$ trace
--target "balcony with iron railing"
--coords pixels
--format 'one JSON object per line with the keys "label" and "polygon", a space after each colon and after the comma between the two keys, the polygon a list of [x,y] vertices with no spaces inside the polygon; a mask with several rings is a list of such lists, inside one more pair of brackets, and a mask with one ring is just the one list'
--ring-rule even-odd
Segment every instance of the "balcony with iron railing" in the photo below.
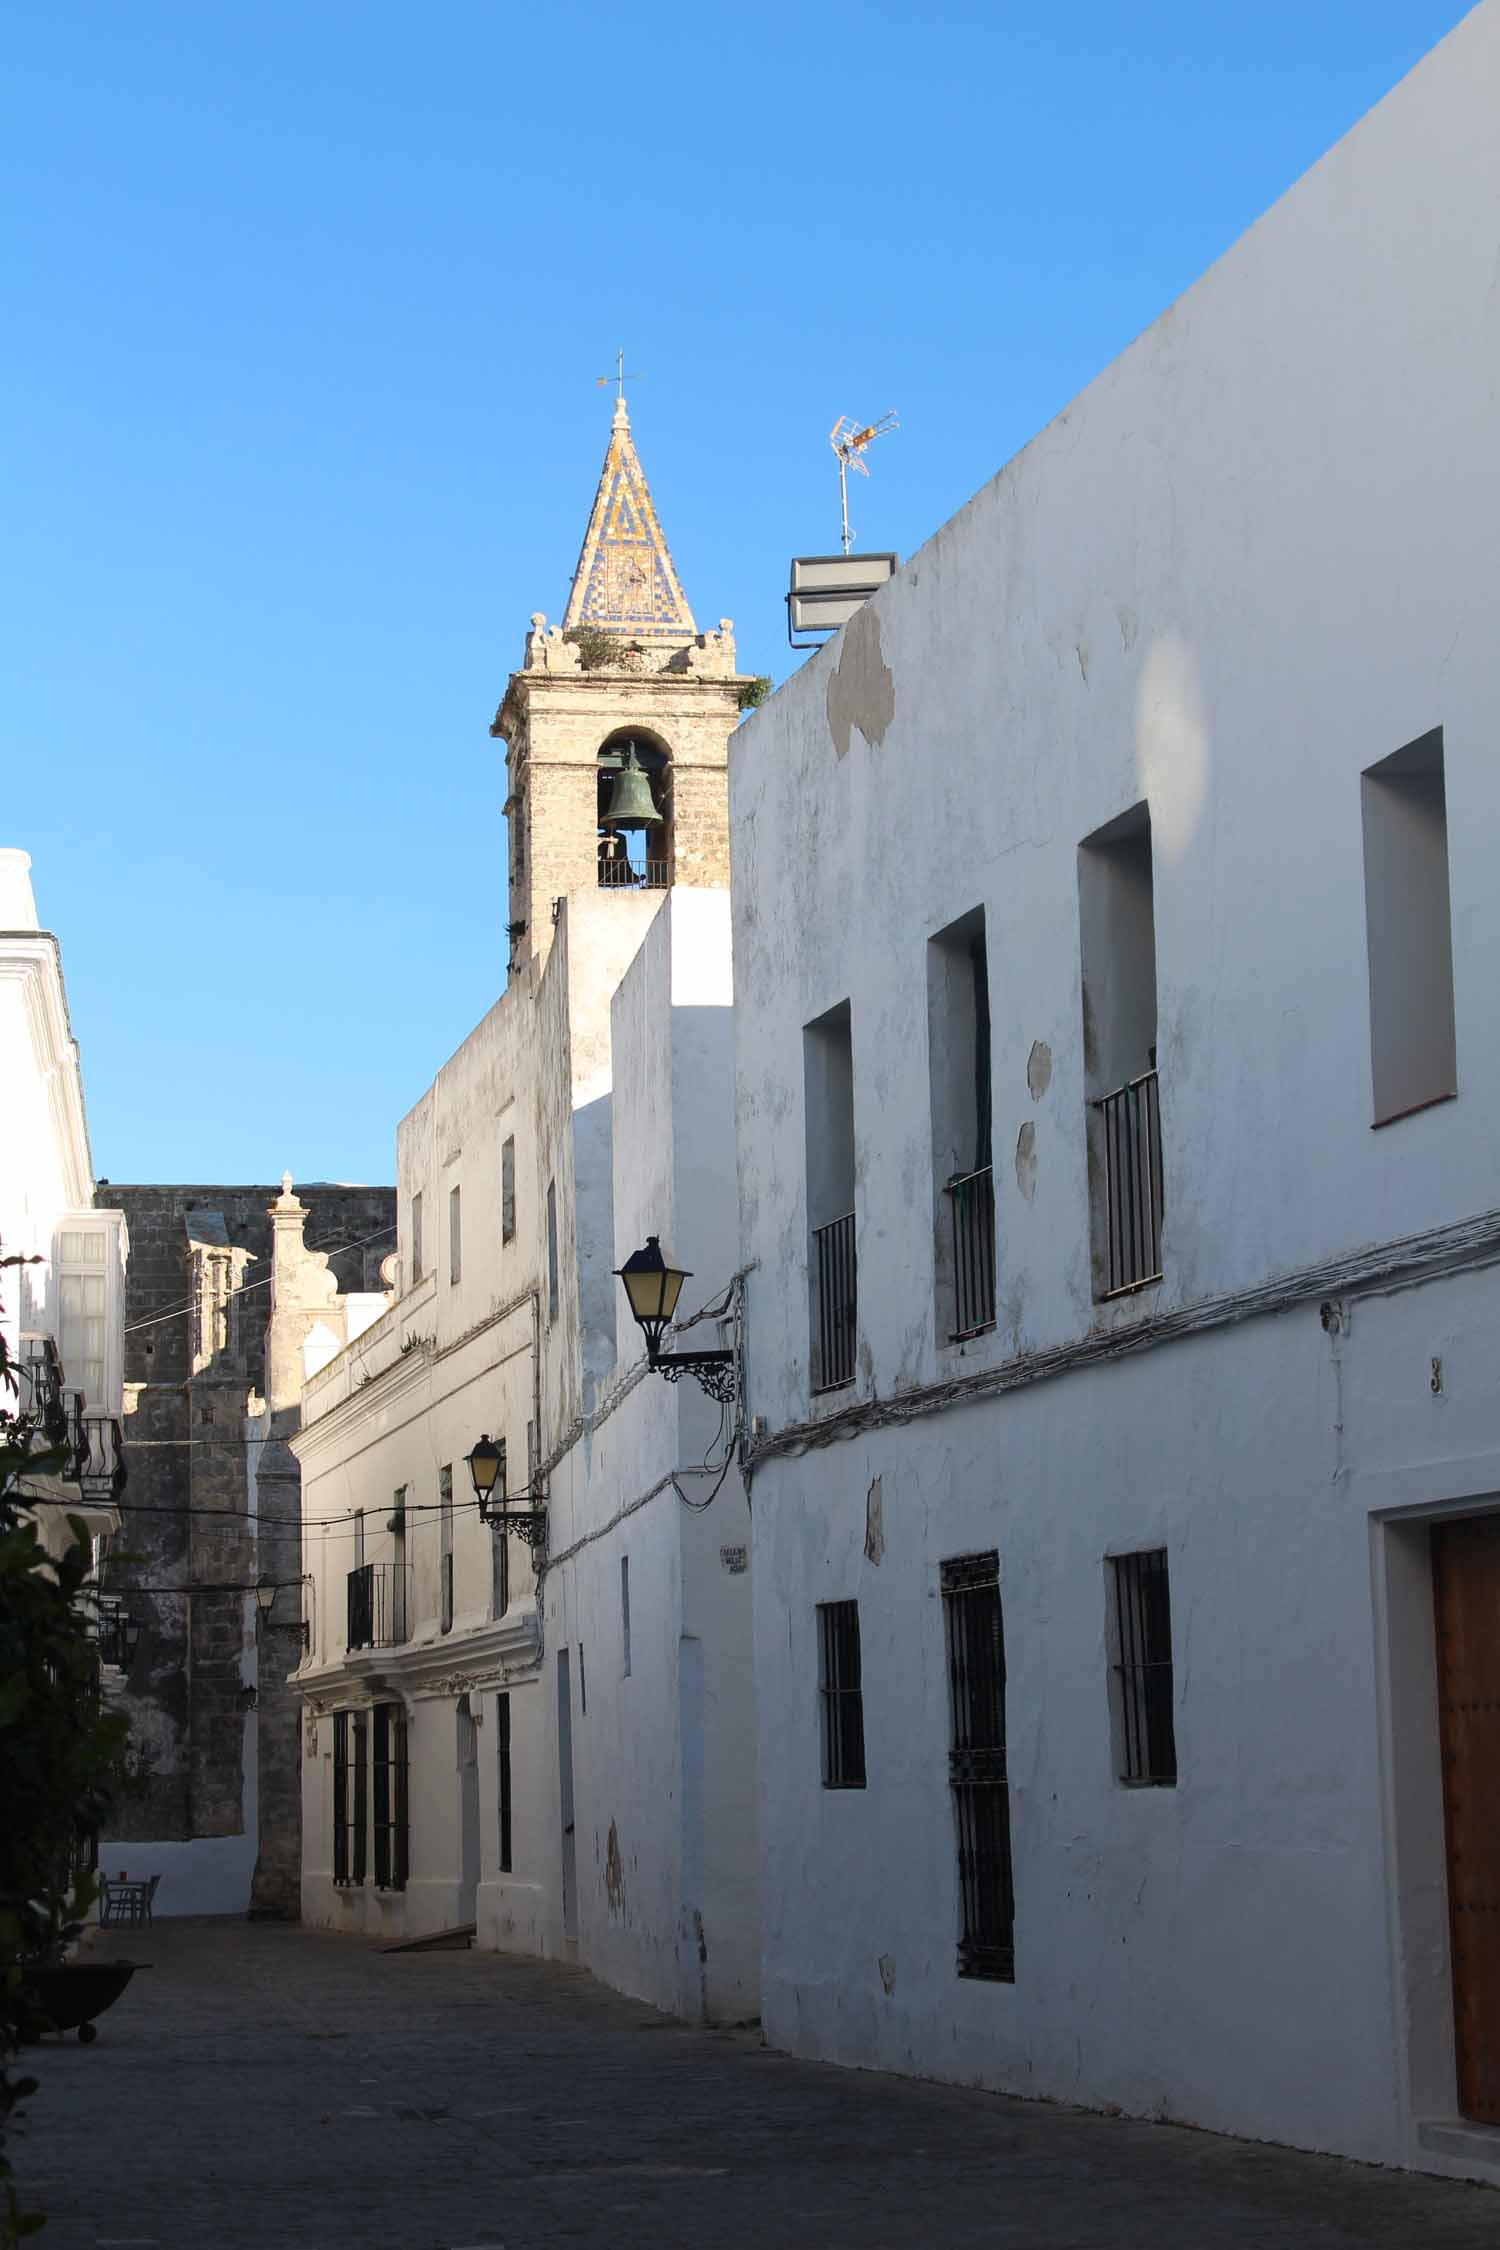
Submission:
{"label": "balcony with iron railing", "polygon": [[370,1562],[348,1571],[346,1582],[347,1617],[346,1646],[350,1650],[397,1646],[408,1639],[409,1591],[410,1568],[401,1564]]}
{"label": "balcony with iron railing", "polygon": [[1158,1073],[1152,1069],[1093,1102],[1098,1142],[1102,1196],[1097,1295],[1105,1299],[1127,1294],[1160,1280],[1164,1195]]}
{"label": "balcony with iron railing", "polygon": [[960,1342],[995,1326],[996,1292],[995,1219],[993,1170],[987,1166],[948,1181],[945,1192],[949,1200],[951,1227],[952,1342]]}
{"label": "balcony with iron railing", "polygon": [[846,1387],[854,1380],[857,1319],[857,1292],[855,1214],[851,1212],[812,1230],[811,1284],[812,1304],[812,1389],[815,1394]]}

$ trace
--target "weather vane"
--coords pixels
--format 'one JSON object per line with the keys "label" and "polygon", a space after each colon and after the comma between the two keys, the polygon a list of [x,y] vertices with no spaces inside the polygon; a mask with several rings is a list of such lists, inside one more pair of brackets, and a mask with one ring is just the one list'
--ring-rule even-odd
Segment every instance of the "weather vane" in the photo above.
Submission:
{"label": "weather vane", "polygon": [[865,448],[878,436],[900,426],[893,409],[873,424],[859,426],[848,416],[840,417],[829,434],[829,441],[838,459],[840,485],[843,552],[850,554],[852,536],[848,518],[847,497],[847,472],[850,467],[866,477],[869,473],[861,456]]}
{"label": "weather vane", "polygon": [[624,368],[624,357],[623,348],[617,351],[617,363],[615,373],[602,375],[596,378],[597,384],[602,387],[612,382],[616,385],[618,398],[624,400],[624,386],[627,381],[644,379],[637,373],[627,373]]}

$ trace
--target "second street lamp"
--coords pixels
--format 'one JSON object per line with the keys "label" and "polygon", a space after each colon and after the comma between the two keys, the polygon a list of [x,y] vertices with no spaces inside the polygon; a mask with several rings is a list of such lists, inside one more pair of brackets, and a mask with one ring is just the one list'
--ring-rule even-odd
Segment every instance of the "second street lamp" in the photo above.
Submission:
{"label": "second street lamp", "polygon": [[503,1441],[494,1441],[486,1432],[466,1456],[482,1522],[491,1524],[504,1535],[519,1536],[535,1551],[546,1547],[546,1508],[515,1510],[509,1508],[505,1474],[505,1447]]}

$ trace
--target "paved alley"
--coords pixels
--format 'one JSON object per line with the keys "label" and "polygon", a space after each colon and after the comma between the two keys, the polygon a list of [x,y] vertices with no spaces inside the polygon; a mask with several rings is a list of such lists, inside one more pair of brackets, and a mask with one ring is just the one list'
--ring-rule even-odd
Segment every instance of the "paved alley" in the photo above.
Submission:
{"label": "paved alley", "polygon": [[566,1968],[475,1953],[382,1955],[364,1944],[270,1924],[181,1920],[104,1939],[102,1948],[152,1963],[100,2023],[96,2045],[50,2041],[33,2064],[43,2085],[16,2153],[26,2199],[46,2207],[45,2250],[534,2250],[537,2245],[757,2246],[757,2250],[908,2250],[908,2246],[1016,2245],[1016,2250],[1366,2250],[1496,2250],[1500,2200],[1492,2191],[1308,2157],[1195,2132],[793,2061],[763,2049],[755,2033],[690,2031]]}

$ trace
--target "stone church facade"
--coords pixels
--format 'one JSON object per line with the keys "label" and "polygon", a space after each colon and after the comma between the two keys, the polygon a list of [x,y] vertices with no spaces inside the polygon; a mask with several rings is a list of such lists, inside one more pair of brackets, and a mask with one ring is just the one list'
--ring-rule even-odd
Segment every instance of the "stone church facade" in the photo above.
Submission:
{"label": "stone church facade", "polygon": [[[128,1475],[111,1578],[144,1626],[122,1697],[131,1724],[130,1779],[100,1853],[105,1871],[163,1875],[156,1911],[296,1913],[300,1800],[295,1717],[284,1683],[298,1656],[302,1619],[297,1463],[284,1446],[285,1410],[300,1391],[305,1339],[317,1325],[332,1349],[348,1332],[349,1302],[380,1303],[380,1264],[392,1254],[395,1215],[392,1189],[313,1185],[289,1212],[286,1187],[99,1184],[98,1203],[127,1213],[132,1245],[125,1295],[123,1428]],[[295,1386],[282,1379],[278,1426],[267,1403],[268,1368],[295,1351]],[[248,1588],[265,1578],[279,1588],[268,1619],[260,1620]]]}

